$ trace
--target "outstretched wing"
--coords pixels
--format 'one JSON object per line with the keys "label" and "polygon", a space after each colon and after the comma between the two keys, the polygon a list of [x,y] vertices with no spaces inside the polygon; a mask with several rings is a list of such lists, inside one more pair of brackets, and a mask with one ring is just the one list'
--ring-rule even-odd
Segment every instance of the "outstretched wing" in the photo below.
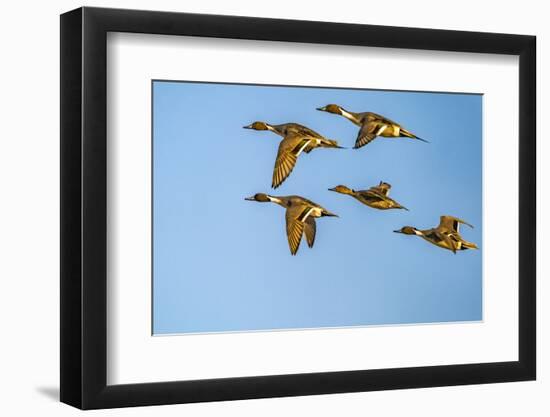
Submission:
{"label": "outstretched wing", "polygon": [[312,248],[314,244],[316,235],[316,222],[314,218],[312,217],[308,217],[305,222],[304,229],[305,234],[307,242],[309,247]]}
{"label": "outstretched wing", "polygon": [[[312,208],[312,207],[304,205],[290,206],[286,212],[286,220],[287,236],[290,249],[292,255],[296,254],[298,250],[309,214]],[[309,237],[308,242],[309,244]]]}
{"label": "outstretched wing", "polygon": [[272,187],[276,188],[281,185],[284,180],[288,177],[294,168],[298,157],[303,150],[310,144],[311,139],[297,134],[289,134],[280,143],[273,173],[272,183]]}
{"label": "outstretched wing", "polygon": [[471,224],[459,218],[452,216],[442,215],[444,216],[440,216],[440,222],[438,228],[439,230],[457,233],[459,232],[459,224],[465,224],[473,228]]}
{"label": "outstretched wing", "polygon": [[369,121],[368,121],[361,125],[354,147],[356,149],[366,145],[376,138],[377,134],[376,132],[377,128],[377,124]]}
{"label": "outstretched wing", "polygon": [[391,184],[380,182],[380,185],[371,187],[367,190],[362,190],[358,191],[359,194],[370,199],[377,200],[393,201],[388,195],[391,188]]}
{"label": "outstretched wing", "polygon": [[389,192],[391,188],[391,184],[383,182],[379,182],[381,183],[377,186],[374,186],[370,188],[371,191],[376,192],[386,197],[389,195]]}

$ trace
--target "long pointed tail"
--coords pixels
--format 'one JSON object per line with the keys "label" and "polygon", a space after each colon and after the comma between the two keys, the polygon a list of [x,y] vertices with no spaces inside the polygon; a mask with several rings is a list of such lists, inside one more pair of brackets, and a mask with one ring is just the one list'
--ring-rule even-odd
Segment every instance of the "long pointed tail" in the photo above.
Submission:
{"label": "long pointed tail", "polygon": [[430,143],[429,141],[419,137],[418,136],[414,136],[414,139],[419,140],[426,143]]}
{"label": "long pointed tail", "polygon": [[331,148],[346,149],[346,148],[339,145],[337,140],[330,139],[326,139],[326,140],[322,142],[322,146],[325,147]]}
{"label": "long pointed tail", "polygon": [[479,249],[477,245],[475,243],[471,242],[463,241],[462,244],[463,247],[470,249]]}
{"label": "long pointed tail", "polygon": [[401,136],[407,137],[413,139],[419,140],[426,143],[430,143],[429,141],[419,137],[408,131],[403,129],[401,129],[400,132]]}

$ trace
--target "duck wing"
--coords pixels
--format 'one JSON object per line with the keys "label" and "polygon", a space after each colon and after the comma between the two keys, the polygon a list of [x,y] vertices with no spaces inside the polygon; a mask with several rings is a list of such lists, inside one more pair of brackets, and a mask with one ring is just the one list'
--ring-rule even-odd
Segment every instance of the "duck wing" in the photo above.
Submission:
{"label": "duck wing", "polygon": [[391,185],[387,183],[383,182],[379,182],[381,183],[377,186],[374,186],[369,189],[370,190],[374,192],[378,193],[386,197],[389,195],[389,192],[391,188]]}
{"label": "duck wing", "polygon": [[434,233],[439,239],[440,240],[444,242],[452,252],[456,254],[456,252],[459,246],[459,242],[455,239],[453,234],[441,232],[442,231],[435,231]]}
{"label": "duck wing", "polygon": [[367,190],[362,190],[356,191],[355,195],[356,195],[359,200],[363,200],[369,202],[373,202],[383,200],[387,199],[386,198],[385,196],[371,189]]}
{"label": "duck wing", "polygon": [[[286,212],[286,222],[287,236],[290,249],[292,256],[297,253],[306,225],[307,220],[308,222],[310,211],[314,208],[308,205],[295,205],[288,208]],[[313,226],[313,240],[315,236],[315,226]],[[308,245],[311,239],[308,236]],[[309,223],[308,225],[309,229],[311,226]]]}
{"label": "duck wing", "polygon": [[312,140],[311,138],[296,134],[289,134],[280,143],[275,163],[272,180],[272,187],[276,188],[281,185],[284,180],[289,176],[293,169],[301,152],[310,144]]}
{"label": "duck wing", "polygon": [[363,196],[373,199],[391,201],[393,200],[387,195],[388,191],[388,190],[385,189],[378,186],[373,186],[375,187],[372,187],[367,190],[361,190],[357,192]]}
{"label": "duck wing", "polygon": [[287,126],[287,131],[300,135],[306,136],[310,136],[314,138],[317,138],[322,139],[324,138],[320,134],[313,130],[305,126],[295,123],[288,123]]}
{"label": "duck wing", "polygon": [[381,202],[386,202],[386,208],[390,208],[403,209],[409,212],[409,209],[402,205],[379,190],[377,188],[379,187],[372,187],[371,189],[358,191],[356,193],[360,201],[368,203]]}
{"label": "duck wing", "polygon": [[398,123],[386,117],[376,113],[372,112],[366,112],[368,113],[364,113],[366,119],[370,122],[376,122],[380,124],[401,126]]}
{"label": "duck wing", "polygon": [[378,124],[374,122],[367,121],[361,125],[354,147],[354,150],[366,145],[376,138],[377,134],[377,130]]}
{"label": "duck wing", "polygon": [[309,247],[312,248],[314,244],[316,235],[316,222],[314,218],[312,217],[308,217],[305,222],[304,229],[305,234],[307,242]]}
{"label": "duck wing", "polygon": [[444,215],[440,217],[440,222],[438,228],[440,230],[446,232],[459,233],[459,225],[464,224],[470,226],[472,229],[473,227],[471,224],[459,218],[452,216]]}
{"label": "duck wing", "polygon": [[[317,132],[305,126],[295,123],[288,123],[286,126],[286,130],[290,135],[290,133],[303,136],[306,138],[310,138],[315,139],[311,144],[305,147],[303,151],[306,153],[310,153],[314,149],[319,146],[326,147],[334,147],[339,148],[338,142],[335,140],[328,139],[323,136]],[[321,145],[317,144],[317,139],[321,140]]]}
{"label": "duck wing", "polygon": [[453,234],[449,233],[436,229],[431,229],[424,232],[425,239],[426,238],[434,243],[439,244],[444,243],[447,248],[455,253],[459,247],[459,244],[455,238]]}

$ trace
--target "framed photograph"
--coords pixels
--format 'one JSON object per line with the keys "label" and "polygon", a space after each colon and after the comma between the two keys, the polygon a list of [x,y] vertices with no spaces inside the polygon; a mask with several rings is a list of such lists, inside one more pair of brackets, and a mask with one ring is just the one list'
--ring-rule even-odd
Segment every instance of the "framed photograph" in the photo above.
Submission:
{"label": "framed photograph", "polygon": [[536,374],[535,37],[530,36],[84,7],[61,15],[61,402],[88,409],[534,380]]}

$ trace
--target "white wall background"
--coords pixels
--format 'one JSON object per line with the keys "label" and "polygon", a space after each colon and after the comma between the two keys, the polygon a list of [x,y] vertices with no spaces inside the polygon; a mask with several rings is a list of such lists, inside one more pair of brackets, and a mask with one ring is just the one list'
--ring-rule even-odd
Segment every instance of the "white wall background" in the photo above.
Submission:
{"label": "white wall background", "polygon": [[[3,331],[0,347],[0,414],[8,416],[29,415],[76,415],[79,411],[57,402],[58,390],[59,220],[59,14],[82,5],[79,1],[61,0],[54,2],[4,2],[2,9],[1,30],[0,101],[0,188],[3,197],[0,207],[0,324]],[[276,399],[97,411],[93,415],[169,416],[173,415],[204,416],[224,415],[239,416],[321,415],[424,416],[507,415],[545,416],[550,414],[550,361],[547,356],[550,349],[549,304],[543,303],[550,296],[548,250],[548,239],[540,239],[538,253],[539,259],[538,312],[539,350],[538,381],[534,382]],[[550,92],[544,73],[548,74],[550,29],[544,2],[534,0],[490,2],[463,0],[458,2],[390,0],[375,2],[349,0],[332,4],[319,1],[282,0],[267,2],[248,0],[186,2],[167,0],[88,1],[85,5],[220,14],[257,16],[434,28],[533,34],[538,36],[538,115],[540,127]],[[543,131],[539,128],[538,162],[539,166],[538,204],[539,214],[550,210],[550,191],[545,186],[545,179],[550,178],[550,164],[542,165],[550,155],[550,148],[542,139]],[[548,217],[539,216],[539,236],[550,232]]]}

